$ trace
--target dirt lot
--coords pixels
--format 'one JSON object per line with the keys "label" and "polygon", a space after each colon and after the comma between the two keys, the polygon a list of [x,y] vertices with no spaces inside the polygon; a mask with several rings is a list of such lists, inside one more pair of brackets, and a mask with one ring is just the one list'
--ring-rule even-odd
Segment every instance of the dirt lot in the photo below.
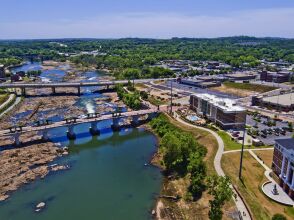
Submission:
{"label": "dirt lot", "polygon": [[243,183],[240,182],[238,178],[240,155],[239,153],[231,153],[223,155],[222,162],[222,166],[225,172],[231,179],[233,183],[245,199],[246,202],[249,206],[256,220],[257,219],[266,220],[271,219],[272,216],[277,213],[281,213],[287,216],[288,219],[294,219],[294,208],[284,206],[276,203],[268,199],[262,192],[260,188],[263,183],[267,181],[266,177],[264,175],[264,170],[258,162],[246,151],[244,154],[242,177],[243,175]]}
{"label": "dirt lot", "polygon": [[221,92],[234,95],[240,97],[246,97],[251,95],[256,94],[256,92],[247,90],[245,90],[234,88],[227,87],[227,86],[223,84],[224,85],[222,85],[218,87],[209,88],[212,90]]}

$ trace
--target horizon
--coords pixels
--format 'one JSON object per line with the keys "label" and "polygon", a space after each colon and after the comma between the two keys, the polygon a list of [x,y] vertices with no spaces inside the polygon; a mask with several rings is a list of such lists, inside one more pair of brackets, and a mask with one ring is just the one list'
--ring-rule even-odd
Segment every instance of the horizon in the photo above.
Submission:
{"label": "horizon", "polygon": [[78,38],[80,37],[60,38],[26,38],[20,39],[22,38],[2,39],[0,37],[0,41],[41,41],[58,40],[56,41],[65,40],[118,40],[131,39],[136,40],[134,39],[147,40],[169,40],[178,39],[199,40],[211,40],[222,39],[243,38],[251,38],[259,40],[265,39],[269,39],[269,40],[273,39],[282,40],[294,40],[294,37],[275,37],[267,36],[263,37],[249,36],[237,35],[235,36],[229,36],[221,37],[223,36],[215,37],[180,37],[160,38],[139,37],[132,37],[110,38],[88,37],[84,37]]}
{"label": "horizon", "polygon": [[204,2],[197,0],[187,0],[183,2],[172,0],[168,2],[164,0],[151,0],[139,3],[134,0],[126,0],[122,2],[98,0],[45,0],[41,2],[36,0],[30,0],[19,2],[15,0],[11,0],[1,4],[2,10],[0,16],[0,39],[5,40],[11,39],[15,40],[32,39],[66,39],[70,38],[107,39],[132,38],[169,39],[173,37],[184,38],[217,38],[235,36],[253,36],[261,38],[267,37],[280,38],[294,38],[293,22],[294,18],[294,2],[289,0],[274,1],[276,0],[242,1],[225,0],[221,2],[214,0],[208,0]]}

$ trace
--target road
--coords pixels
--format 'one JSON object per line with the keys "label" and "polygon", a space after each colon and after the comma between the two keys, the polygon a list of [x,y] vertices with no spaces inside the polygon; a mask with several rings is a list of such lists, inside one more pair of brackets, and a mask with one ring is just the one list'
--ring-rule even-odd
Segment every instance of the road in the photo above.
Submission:
{"label": "road", "polygon": [[[208,132],[213,135],[216,139],[218,144],[218,150],[214,159],[214,167],[216,171],[219,176],[225,176],[225,174],[221,166],[221,159],[224,152],[224,145],[223,141],[219,135],[215,132],[209,129],[205,128],[190,124],[184,121],[177,115],[176,120],[181,123],[190,127],[194,127]],[[232,185],[231,188],[236,196],[237,197],[233,197],[233,199],[235,203],[238,210],[241,214],[245,213],[245,215],[242,215],[243,220],[251,220],[251,218],[246,206]]]}
{"label": "road", "polygon": [[[118,84],[127,84],[129,80],[120,80],[108,81],[104,80],[106,81],[88,82],[71,82],[51,83],[4,83],[0,84],[0,88],[4,88],[2,89],[9,88],[39,88],[68,87],[81,87],[100,86],[108,86]],[[137,79],[133,81],[136,83],[147,83],[155,80],[157,79]],[[163,80],[172,80],[169,78],[163,78],[165,79],[160,79]]]}

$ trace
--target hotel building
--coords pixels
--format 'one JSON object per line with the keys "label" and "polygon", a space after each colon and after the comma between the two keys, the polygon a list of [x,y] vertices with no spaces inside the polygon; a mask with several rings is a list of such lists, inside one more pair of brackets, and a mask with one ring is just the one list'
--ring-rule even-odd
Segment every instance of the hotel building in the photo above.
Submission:
{"label": "hotel building", "polygon": [[275,174],[279,177],[280,185],[289,196],[293,199],[294,199],[294,138],[289,138],[287,139],[279,139],[275,140],[274,154],[273,157],[272,168]]}
{"label": "hotel building", "polygon": [[190,96],[190,108],[195,111],[200,115],[208,119],[224,129],[237,129],[244,128],[246,121],[246,110],[242,107],[238,106],[234,100],[226,98],[220,98],[216,96],[209,94],[194,94]]}

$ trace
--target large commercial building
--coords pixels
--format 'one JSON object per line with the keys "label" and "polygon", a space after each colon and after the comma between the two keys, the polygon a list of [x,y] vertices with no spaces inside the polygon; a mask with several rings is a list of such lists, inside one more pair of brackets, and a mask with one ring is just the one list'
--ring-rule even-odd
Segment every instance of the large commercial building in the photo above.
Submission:
{"label": "large commercial building", "polygon": [[258,76],[257,73],[251,72],[238,72],[231,74],[227,74],[226,77],[231,81],[244,81],[255,80],[257,77]]}
{"label": "large commercial building", "polygon": [[293,92],[290,92],[286,93],[272,96],[268,96],[262,97],[264,96],[253,96],[252,99],[252,105],[255,106],[259,106],[264,107],[270,109],[274,109],[276,110],[285,112],[294,111],[294,94]]}
{"label": "large commercial building", "polygon": [[209,94],[195,94],[190,96],[190,108],[195,111],[201,116],[205,117],[219,126],[224,129],[236,129],[243,128],[246,123],[246,110],[242,107],[238,106],[234,100],[226,98],[220,98],[216,96]]}
{"label": "large commercial building", "polygon": [[214,80],[212,77],[196,77],[194,78],[179,78],[177,81],[182,84],[183,84],[200,88],[205,88],[216,87],[221,86],[221,82],[219,81]]}
{"label": "large commercial building", "polygon": [[287,139],[277,139],[275,142],[274,153],[273,157],[272,168],[275,174],[279,177],[280,183],[280,185],[289,196],[293,199],[294,199],[294,138],[291,138]]}

